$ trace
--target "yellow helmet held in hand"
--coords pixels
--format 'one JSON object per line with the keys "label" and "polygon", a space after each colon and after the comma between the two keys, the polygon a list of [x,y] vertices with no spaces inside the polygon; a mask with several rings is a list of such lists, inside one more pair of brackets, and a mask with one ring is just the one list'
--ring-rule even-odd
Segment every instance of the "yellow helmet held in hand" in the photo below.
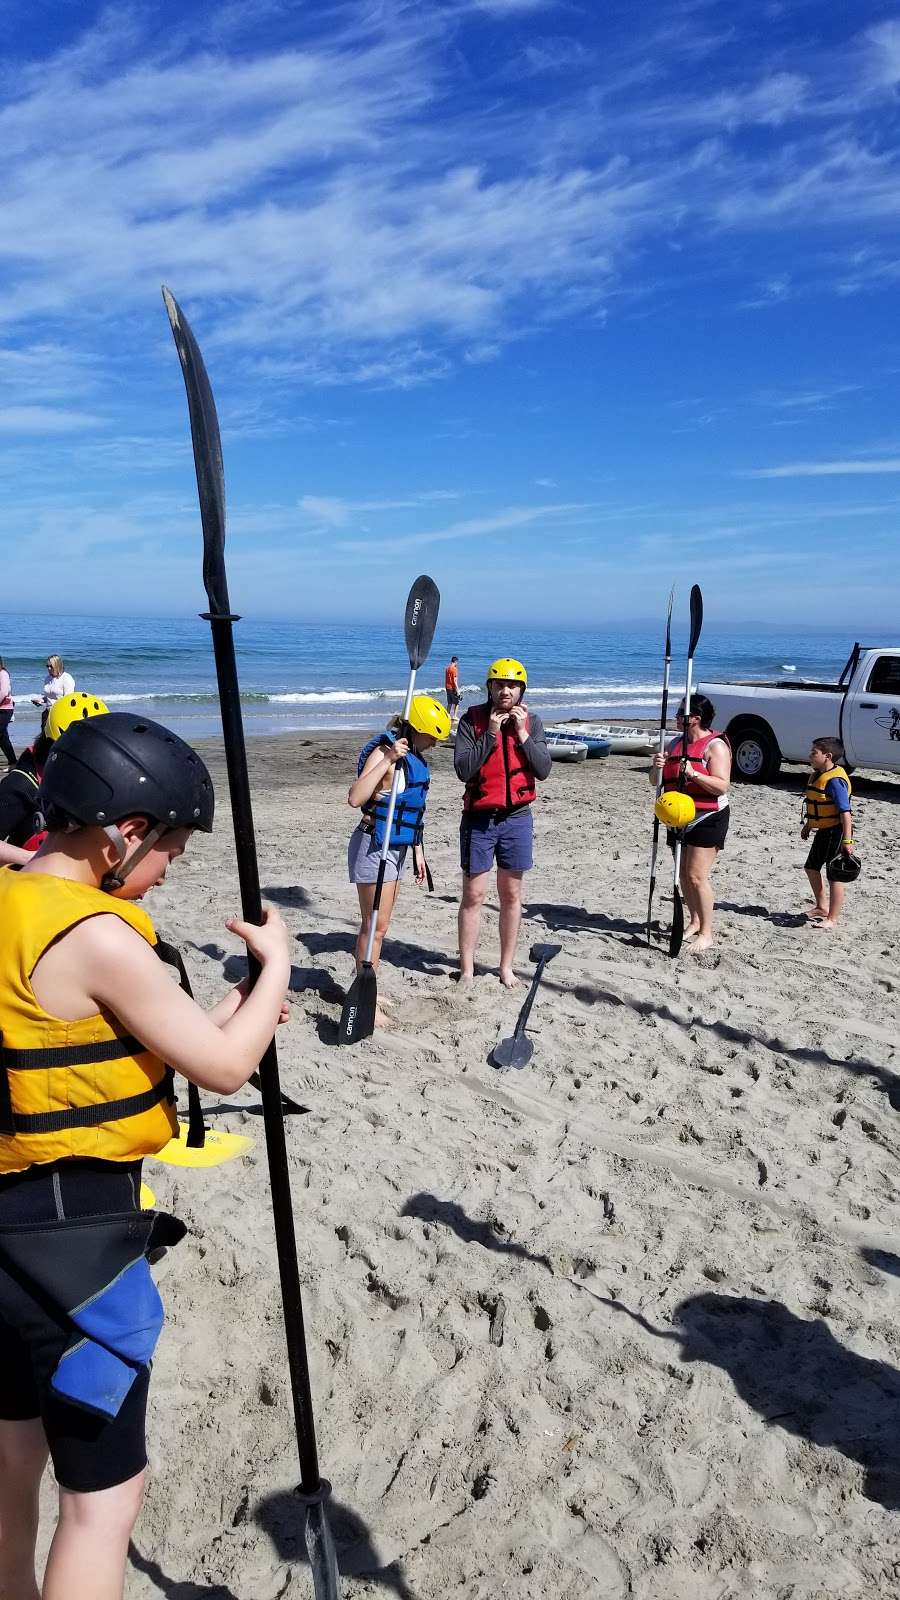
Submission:
{"label": "yellow helmet held in hand", "polygon": [[696,806],[691,796],[676,790],[662,793],[654,804],[655,817],[668,828],[678,830],[687,826],[696,817]]}
{"label": "yellow helmet held in hand", "polygon": [[47,715],[43,730],[45,735],[51,742],[55,742],[72,724],[95,716],[108,714],[108,707],[102,699],[83,691],[79,691],[62,697],[54,702]]}
{"label": "yellow helmet held in hand", "polygon": [[435,699],[426,695],[417,695],[412,699],[408,720],[410,726],[417,732],[428,736],[442,742],[448,738],[451,730],[451,719],[447,710]]}
{"label": "yellow helmet held in hand", "polygon": [[486,680],[488,684],[493,680],[504,680],[520,683],[524,690],[527,686],[527,673],[523,663],[513,658],[498,658],[489,667]]}

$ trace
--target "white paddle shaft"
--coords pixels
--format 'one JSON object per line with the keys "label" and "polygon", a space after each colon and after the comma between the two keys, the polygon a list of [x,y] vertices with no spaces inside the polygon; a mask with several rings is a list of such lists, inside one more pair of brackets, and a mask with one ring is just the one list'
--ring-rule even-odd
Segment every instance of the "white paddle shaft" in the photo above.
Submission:
{"label": "white paddle shaft", "polygon": [[[400,762],[396,761],[394,766],[389,797],[383,842],[381,847],[379,871],[364,959],[367,965],[371,965],[372,956],[385,867],[390,846],[390,838],[396,804],[400,774]],[[411,667],[402,716],[404,725],[409,716],[417,672],[417,668]]]}

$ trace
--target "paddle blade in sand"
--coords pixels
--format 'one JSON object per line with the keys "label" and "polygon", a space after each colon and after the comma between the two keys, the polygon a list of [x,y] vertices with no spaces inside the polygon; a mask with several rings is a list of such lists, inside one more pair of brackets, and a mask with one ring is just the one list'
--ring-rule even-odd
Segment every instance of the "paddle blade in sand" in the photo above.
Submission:
{"label": "paddle blade in sand", "polygon": [[247,1136],[216,1129],[206,1129],[204,1145],[192,1148],[187,1141],[188,1125],[179,1121],[177,1134],[159,1151],[151,1158],[165,1164],[188,1168],[211,1168],[225,1163],[238,1157],[251,1147],[252,1140]]}
{"label": "paddle blade in sand", "polygon": [[[370,1037],[374,1031],[377,1000],[377,978],[372,964],[364,963],[349,990],[341,1014],[339,1040],[340,1044],[354,1044]],[[378,914],[373,909],[373,918]]]}
{"label": "paddle blade in sand", "polygon": [[528,994],[522,1007],[512,1036],[499,1042],[491,1052],[491,1063],[497,1067],[521,1069],[529,1063],[533,1055],[533,1045],[525,1031],[538,987],[546,964],[560,952],[562,945],[546,943],[533,945],[530,952],[530,960],[537,962],[537,967]]}

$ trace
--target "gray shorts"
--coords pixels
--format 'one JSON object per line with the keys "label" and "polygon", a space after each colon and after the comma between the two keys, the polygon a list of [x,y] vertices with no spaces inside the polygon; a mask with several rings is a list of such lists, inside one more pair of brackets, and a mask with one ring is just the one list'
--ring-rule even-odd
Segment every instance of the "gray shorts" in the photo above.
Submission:
{"label": "gray shorts", "polygon": [[[377,880],[380,857],[380,847],[376,844],[374,834],[358,826],[351,835],[348,847],[348,869],[350,881],[355,884],[374,884]],[[407,869],[408,846],[389,847],[385,867],[384,882],[392,882],[403,878]]]}

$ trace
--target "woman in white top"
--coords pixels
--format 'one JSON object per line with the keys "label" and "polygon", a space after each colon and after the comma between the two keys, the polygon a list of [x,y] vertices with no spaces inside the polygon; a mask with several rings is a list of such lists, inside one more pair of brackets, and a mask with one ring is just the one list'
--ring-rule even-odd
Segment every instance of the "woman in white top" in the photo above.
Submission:
{"label": "woman in white top", "polygon": [[75,681],[72,675],[65,671],[63,658],[57,654],[47,658],[46,667],[49,675],[40,696],[32,697],[32,704],[48,707],[59,699],[74,692]]}
{"label": "woman in white top", "polygon": [[15,763],[16,756],[8,734],[8,728],[14,714],[14,701],[12,697],[10,677],[2,657],[0,657],[0,754],[10,766]]}

